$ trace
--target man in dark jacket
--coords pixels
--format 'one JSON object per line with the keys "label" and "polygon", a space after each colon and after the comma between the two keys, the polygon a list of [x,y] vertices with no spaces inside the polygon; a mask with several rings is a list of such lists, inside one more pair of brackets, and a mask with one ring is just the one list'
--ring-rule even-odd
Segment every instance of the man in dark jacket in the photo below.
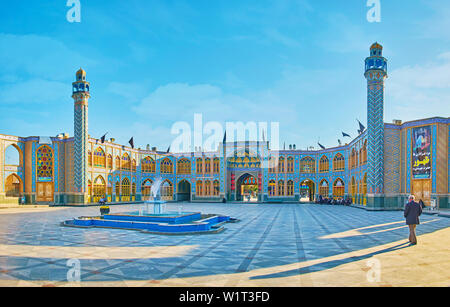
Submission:
{"label": "man in dark jacket", "polygon": [[416,237],[415,230],[417,225],[420,224],[419,217],[422,213],[422,209],[420,205],[419,204],[415,202],[415,195],[410,195],[409,198],[408,202],[405,207],[404,214],[405,219],[406,217],[406,223],[409,227],[410,232],[409,239],[410,243],[414,245],[418,244],[417,243],[417,239]]}

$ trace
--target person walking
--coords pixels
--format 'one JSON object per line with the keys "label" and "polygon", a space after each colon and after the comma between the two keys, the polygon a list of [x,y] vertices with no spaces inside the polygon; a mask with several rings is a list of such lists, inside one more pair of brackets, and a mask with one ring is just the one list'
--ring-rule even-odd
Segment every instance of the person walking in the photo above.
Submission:
{"label": "person walking", "polygon": [[419,216],[422,214],[422,208],[419,204],[415,202],[415,197],[414,195],[410,195],[407,203],[404,210],[404,216],[406,219],[406,223],[409,227],[410,234],[409,235],[409,241],[412,245],[416,245],[417,243],[417,238],[415,233],[416,227],[416,226],[420,224]]}

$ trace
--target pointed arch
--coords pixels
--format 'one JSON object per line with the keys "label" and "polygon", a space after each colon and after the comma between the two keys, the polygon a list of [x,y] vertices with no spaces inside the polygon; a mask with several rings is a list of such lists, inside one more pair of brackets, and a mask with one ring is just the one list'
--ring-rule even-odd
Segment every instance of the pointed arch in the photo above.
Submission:
{"label": "pointed arch", "polygon": [[14,173],[15,174],[11,174],[6,178],[5,183],[5,196],[8,197],[20,197],[22,193],[23,189],[22,181],[18,175]]}
{"label": "pointed arch", "polygon": [[144,173],[155,173],[156,171],[156,165],[155,160],[148,156],[141,160],[141,171]]}
{"label": "pointed arch", "polygon": [[319,194],[323,197],[328,197],[329,195],[329,184],[327,180],[326,179],[322,179],[320,182],[319,187]]}
{"label": "pointed arch", "polygon": [[290,155],[287,159],[287,173],[294,173],[294,158],[291,156]]}
{"label": "pointed arch", "polygon": [[302,159],[301,158],[300,165],[300,173],[315,173],[315,159],[309,156]]}
{"label": "pointed arch", "polygon": [[108,154],[107,159],[107,168],[111,170],[113,167],[113,159],[111,154]]}
{"label": "pointed arch", "polygon": [[190,175],[191,173],[191,162],[187,158],[183,158],[177,161],[177,174],[186,175]]}
{"label": "pointed arch", "polygon": [[274,181],[273,179],[269,181],[268,188],[268,192],[269,196],[275,196],[276,192],[276,186],[275,179]]}
{"label": "pointed arch", "polygon": [[142,199],[145,201],[146,200],[150,200],[151,196],[151,191],[153,183],[154,182],[150,179],[147,179],[142,183],[141,188]]}
{"label": "pointed arch", "polygon": [[340,178],[338,178],[334,181],[333,188],[333,196],[337,198],[342,197],[344,196],[345,192],[345,185],[344,181]]}
{"label": "pointed arch", "polygon": [[203,181],[199,180],[196,183],[196,196],[203,196]]}
{"label": "pointed arch", "polygon": [[170,201],[173,200],[173,185],[171,181],[167,179],[161,184],[160,191],[162,200]]}
{"label": "pointed arch", "polygon": [[279,180],[278,182],[277,191],[277,195],[280,196],[285,196],[284,182],[283,180]]}
{"label": "pointed arch", "polygon": [[106,168],[106,156],[104,151],[101,147],[97,147],[94,152],[94,167]]}
{"label": "pointed arch", "polygon": [[213,160],[213,173],[216,174],[220,174],[220,159],[216,157]]}
{"label": "pointed arch", "polygon": [[96,177],[95,181],[94,179],[93,190],[93,197],[92,201],[95,203],[97,203],[100,199],[105,197],[106,195],[106,182],[104,178],[100,175]]}
{"label": "pointed arch", "polygon": [[213,196],[219,196],[220,192],[220,184],[219,180],[214,180],[213,185]]}
{"label": "pointed arch", "polygon": [[197,158],[196,161],[196,173],[198,174],[202,174],[203,172],[203,159],[201,158]]}
{"label": "pointed arch", "polygon": [[335,155],[333,161],[333,171],[335,172],[344,171],[345,169],[345,160],[344,156],[340,153],[339,153]]}
{"label": "pointed arch", "polygon": [[12,166],[18,166],[18,167],[23,165],[22,151],[16,144],[12,144],[7,147],[6,148],[4,152],[5,165]]}
{"label": "pointed arch", "polygon": [[121,161],[122,159],[121,169],[124,171],[130,171],[131,169],[131,160],[129,155],[127,154],[129,153],[124,153],[122,156]]}
{"label": "pointed arch", "polygon": [[294,184],[293,180],[288,180],[287,185],[287,196],[294,196]]}
{"label": "pointed arch", "polygon": [[53,179],[53,171],[54,167],[53,158],[53,151],[49,146],[45,145],[42,145],[44,146],[40,146],[37,150],[37,173],[38,181],[52,181]]}
{"label": "pointed arch", "polygon": [[323,155],[319,161],[319,172],[323,173],[324,172],[328,172],[329,170],[329,160],[327,156],[325,155]]}
{"label": "pointed arch", "polygon": [[129,202],[130,200],[131,190],[130,179],[129,181],[128,177],[124,177],[121,183],[121,201],[124,202]]}
{"label": "pointed arch", "polygon": [[161,162],[160,166],[160,170],[161,174],[173,174],[173,165],[172,161],[168,158],[164,158]]}

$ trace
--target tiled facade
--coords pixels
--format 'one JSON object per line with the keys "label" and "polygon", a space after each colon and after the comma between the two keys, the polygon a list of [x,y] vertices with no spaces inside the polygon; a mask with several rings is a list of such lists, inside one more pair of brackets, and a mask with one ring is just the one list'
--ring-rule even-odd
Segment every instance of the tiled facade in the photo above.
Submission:
{"label": "tiled facade", "polygon": [[[290,149],[277,151],[271,150],[269,142],[225,142],[214,152],[167,153],[148,149],[144,150],[116,144],[113,139],[102,141],[88,136],[88,110],[90,85],[83,70],[78,71],[73,85],[74,113],[74,138],[64,134],[49,138],[36,136],[28,137],[0,135],[0,203],[17,203],[22,195],[28,203],[52,203],[60,205],[75,205],[96,203],[100,197],[106,197],[109,202],[126,203],[148,199],[151,185],[159,178],[163,179],[163,198],[169,201],[192,201],[203,202],[244,201],[242,185],[253,189],[256,202],[294,202],[316,199],[320,196],[338,198],[351,197],[354,203],[372,210],[392,209],[401,208],[408,194],[413,193],[424,198],[428,205],[435,203],[442,208],[448,208],[450,183],[449,147],[450,143],[450,118],[437,117],[402,123],[398,121],[392,124],[383,123],[384,97],[384,81],[387,76],[387,61],[382,56],[382,46],[374,44],[366,61],[365,77],[368,83],[368,128],[347,144],[339,147],[312,151]],[[412,165],[414,128],[431,127],[431,178],[414,179]],[[38,151],[44,147],[51,151],[52,159],[49,163],[51,177],[40,177],[37,171],[46,165],[38,165]],[[8,156],[11,152],[17,156],[16,162],[10,164]]]}

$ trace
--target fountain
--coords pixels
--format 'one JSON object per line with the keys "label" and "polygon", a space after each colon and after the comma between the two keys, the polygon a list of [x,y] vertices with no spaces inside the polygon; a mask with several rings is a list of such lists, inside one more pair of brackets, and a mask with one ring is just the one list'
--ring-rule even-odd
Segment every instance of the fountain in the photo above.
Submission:
{"label": "fountain", "polygon": [[217,233],[224,230],[223,223],[238,221],[228,216],[209,214],[205,215],[199,212],[183,212],[183,207],[179,205],[177,211],[172,212],[166,211],[166,202],[161,199],[161,188],[163,185],[163,178],[157,178],[151,189],[152,199],[145,201],[138,212],[114,213],[105,214],[100,217],[81,217],[63,222],[61,226],[90,228],[93,227],[112,228],[132,230],[139,230],[143,232],[157,234],[177,234],[181,235],[207,233]]}
{"label": "fountain", "polygon": [[[158,178],[152,186],[151,188],[151,192],[153,199],[151,200],[146,200],[142,209],[142,215],[144,214],[144,210],[146,211],[146,215],[160,215],[165,213],[165,206],[166,202],[161,200],[161,196],[160,189],[163,182],[163,178]],[[150,207],[152,207],[152,210],[150,210]]]}

